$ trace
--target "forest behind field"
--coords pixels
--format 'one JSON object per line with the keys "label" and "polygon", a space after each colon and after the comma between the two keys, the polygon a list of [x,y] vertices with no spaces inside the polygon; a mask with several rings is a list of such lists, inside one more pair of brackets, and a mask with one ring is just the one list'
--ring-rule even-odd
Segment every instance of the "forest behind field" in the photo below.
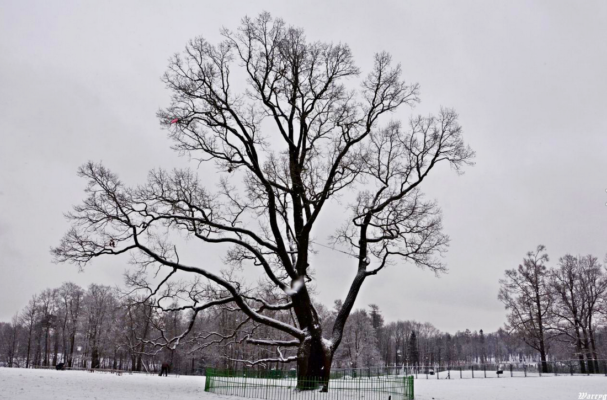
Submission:
{"label": "forest behind field", "polygon": [[[194,310],[180,306],[177,294],[165,307],[157,298],[166,294],[128,292],[120,288],[92,284],[86,289],[69,282],[57,288],[47,289],[33,296],[28,304],[9,321],[0,323],[0,365],[7,367],[52,367],[60,363],[73,368],[100,368],[155,372],[161,362],[168,362],[175,373],[196,374],[208,367],[234,369],[249,367],[257,369],[290,369],[295,367],[294,351],[280,332],[252,322],[237,308],[227,305],[205,310],[194,315]],[[581,257],[565,256],[559,259],[554,268],[547,268],[539,251],[526,259],[517,270],[506,271],[499,296],[509,311],[507,324],[496,332],[485,332],[479,327],[449,333],[441,331],[431,323],[406,320],[385,321],[380,306],[374,304],[354,310],[346,325],[343,342],[333,360],[333,368],[362,368],[382,366],[427,365],[461,365],[511,362],[538,363],[542,361],[538,345],[537,319],[534,312],[541,311],[544,343],[548,360],[578,360],[586,362],[607,359],[607,330],[606,326],[607,278],[602,265],[592,256]],[[331,326],[342,304],[336,300],[332,306],[314,304],[324,324]],[[292,313],[282,310],[268,310],[269,315],[279,320],[293,321]],[[253,336],[267,340],[267,346],[247,342]],[[534,277],[533,284],[526,289],[520,277]],[[539,310],[530,299],[541,299]],[[537,274],[525,274],[525,266]],[[512,291],[513,281],[517,288],[526,290]],[[281,362],[276,362],[276,352],[280,354]]]}

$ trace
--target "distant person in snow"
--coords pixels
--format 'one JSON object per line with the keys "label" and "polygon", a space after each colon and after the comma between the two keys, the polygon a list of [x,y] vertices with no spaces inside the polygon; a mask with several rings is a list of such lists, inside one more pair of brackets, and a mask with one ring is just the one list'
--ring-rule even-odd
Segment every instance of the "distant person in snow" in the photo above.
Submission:
{"label": "distant person in snow", "polygon": [[161,366],[161,370],[159,376],[164,376],[168,377],[169,365],[167,362],[163,362]]}

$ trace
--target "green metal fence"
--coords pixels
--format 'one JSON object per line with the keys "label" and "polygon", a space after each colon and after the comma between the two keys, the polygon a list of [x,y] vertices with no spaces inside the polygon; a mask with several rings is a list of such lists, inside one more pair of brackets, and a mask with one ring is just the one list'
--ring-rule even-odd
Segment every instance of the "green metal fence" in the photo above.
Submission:
{"label": "green metal fence", "polygon": [[[414,383],[413,376],[363,376],[354,378],[350,375],[346,375],[339,378],[330,378],[327,392],[322,391],[323,382],[315,380],[298,381],[294,374],[279,374],[274,371],[223,371],[211,369],[206,369],[205,391],[225,395],[272,400],[348,400],[352,399],[377,400],[414,400]],[[298,390],[301,386],[312,389],[310,390]]]}

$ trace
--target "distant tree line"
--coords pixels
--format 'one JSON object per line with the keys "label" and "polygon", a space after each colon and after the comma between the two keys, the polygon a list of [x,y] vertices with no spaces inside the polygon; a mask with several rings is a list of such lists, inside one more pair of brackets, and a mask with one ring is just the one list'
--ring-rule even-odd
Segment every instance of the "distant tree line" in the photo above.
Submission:
{"label": "distant tree line", "polygon": [[[0,366],[17,367],[51,367],[60,362],[71,368],[102,368],[141,371],[157,371],[161,363],[168,362],[176,373],[201,373],[205,367],[232,369],[245,368],[289,370],[296,367],[296,348],[285,334],[253,322],[238,308],[227,305],[201,311],[180,305],[180,297],[190,295],[177,285],[168,292],[157,293],[150,289],[146,296],[137,290],[126,293],[116,288],[94,284],[84,289],[72,283],[64,283],[61,287],[44,291],[33,296],[25,308],[7,322],[0,322]],[[579,360],[581,372],[598,371],[598,360],[607,359],[607,273],[594,256],[562,256],[554,267],[548,267],[548,257],[542,245],[534,252],[530,252],[517,269],[506,271],[499,295],[509,314],[505,327],[490,333],[468,329],[452,333],[442,332],[431,324],[412,321],[385,322],[379,307],[373,304],[366,309],[354,310],[345,327],[342,343],[333,360],[333,368],[364,368],[373,366],[456,365],[517,362],[545,364],[551,360]],[[343,304],[338,300],[331,309],[315,303],[319,315],[327,326],[333,324]],[[287,322],[291,315],[280,310],[268,310],[268,316]],[[247,339],[253,335],[266,338],[268,343],[250,343]],[[129,286],[141,287],[140,282],[131,281]],[[167,303],[158,302],[158,296],[166,297]],[[281,355],[281,362],[276,362],[275,352]],[[273,300],[268,290],[268,303]]]}
{"label": "distant tree line", "polygon": [[[46,290],[33,296],[28,305],[7,323],[0,323],[0,365],[11,367],[54,367],[58,362],[73,368],[101,368],[140,371],[156,371],[163,361],[171,364],[173,372],[186,373],[198,373],[205,367],[236,369],[244,366],[268,369],[288,369],[296,367],[294,362],[280,363],[265,360],[273,359],[274,349],[249,343],[246,338],[254,333],[280,343],[285,340],[277,332],[262,325],[255,325],[237,308],[223,307],[199,313],[192,327],[185,326],[191,321],[191,310],[185,308],[181,311],[177,298],[171,306],[161,309],[147,296],[131,296],[109,286],[91,285],[86,290],[72,283],[65,283],[60,288]],[[485,337],[483,332],[458,332],[454,335],[443,333],[430,324],[411,321],[399,321],[385,324],[379,306],[371,305],[368,310],[362,309],[355,310],[346,324],[343,341],[334,358],[334,368],[364,368],[372,366],[393,366],[429,364],[477,363],[501,359],[530,358],[532,350],[521,341],[501,330]],[[316,303],[317,308],[326,324],[332,324],[342,306],[341,301],[336,301],[332,310]],[[285,347],[279,350],[285,359],[293,356],[294,350],[284,343]],[[284,318],[284,313],[275,312],[274,318]]]}
{"label": "distant tree line", "polygon": [[546,362],[550,354],[556,354],[579,360],[581,372],[594,372],[598,370],[598,360],[607,358],[605,334],[607,313],[607,277],[604,266],[592,255],[580,256],[566,255],[559,258],[555,266],[551,267],[547,265],[549,258],[544,246],[540,245],[535,251],[529,252],[523,262],[518,268],[506,271],[505,278],[500,281],[501,285],[499,297],[508,311],[508,321],[505,327],[513,333],[539,354],[545,372],[547,368]]}
{"label": "distant tree line", "polygon": [[0,322],[0,365],[11,367],[51,367],[61,363],[70,368],[99,368],[143,371],[156,368],[159,363],[166,360],[178,364],[182,362],[181,353],[164,348],[159,352],[145,342],[150,338],[155,327],[162,327],[168,334],[182,328],[180,319],[167,320],[168,315],[158,314],[144,299],[131,296],[123,296],[117,289],[107,286],[91,284],[86,290],[72,283],[64,283],[60,288],[48,289],[33,296],[26,307],[7,323]]}

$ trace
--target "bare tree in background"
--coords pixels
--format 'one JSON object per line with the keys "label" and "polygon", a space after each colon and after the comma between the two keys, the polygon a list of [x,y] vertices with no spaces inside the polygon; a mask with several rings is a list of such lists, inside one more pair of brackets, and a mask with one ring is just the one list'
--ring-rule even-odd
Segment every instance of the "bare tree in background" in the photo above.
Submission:
{"label": "bare tree in background", "polygon": [[593,361],[589,364],[590,373],[597,372],[599,367],[598,362],[599,357],[597,350],[595,332],[596,334],[598,312],[601,302],[604,301],[607,294],[607,277],[603,270],[603,266],[599,263],[597,258],[591,255],[588,255],[581,258],[582,267],[579,286],[582,299],[585,306],[585,313],[584,317],[585,321],[582,331],[584,338],[585,348],[587,349],[588,359]]}
{"label": "bare tree in background", "polygon": [[115,307],[115,295],[114,291],[111,287],[101,285],[91,284],[83,300],[83,304],[84,308],[83,313],[87,339],[86,343],[85,358],[90,358],[91,362],[90,368],[100,368],[100,351],[103,341],[112,322],[108,320],[108,316],[111,312],[113,307]]}
{"label": "bare tree in background", "polygon": [[44,351],[43,366],[50,366],[51,338],[51,332],[56,328],[57,318],[56,312],[57,310],[57,289],[46,289],[41,294],[39,298],[40,318],[41,327],[43,330],[44,338],[43,345]]}
{"label": "bare tree in background", "polygon": [[546,363],[547,343],[553,328],[551,324],[553,317],[553,300],[549,285],[549,272],[546,263],[549,259],[544,246],[540,244],[534,252],[529,252],[521,265],[516,269],[505,271],[506,278],[500,280],[501,287],[498,297],[504,304],[509,313],[508,318],[507,328],[515,332],[531,347],[537,350],[540,354],[543,372],[548,372]]}
{"label": "bare tree in background", "polygon": [[63,361],[70,369],[73,365],[73,358],[80,315],[83,308],[83,303],[84,291],[74,283],[68,282],[62,285],[58,290],[63,310],[62,309],[63,350]]}
{"label": "bare tree in background", "polygon": [[142,298],[130,298],[126,308],[126,325],[127,329],[125,335],[128,349],[131,356],[131,362],[135,371],[141,371],[142,367],[142,356],[145,352],[145,348],[149,333],[153,310],[153,305],[146,296]]}
{"label": "bare tree in background", "polygon": [[[280,332],[287,339],[271,340],[250,334],[247,342],[276,348],[277,356],[264,362],[298,362],[299,389],[310,389],[309,380],[327,381],[333,356],[341,341],[344,328],[363,282],[390,264],[405,261],[439,272],[445,268],[436,256],[446,249],[448,238],[442,233],[440,214],[435,203],[423,199],[419,186],[438,164],[448,164],[457,171],[470,162],[474,153],[464,144],[455,111],[442,108],[436,116],[412,116],[408,123],[380,122],[382,116],[418,102],[419,85],[403,82],[400,65],[394,65],[387,53],[376,54],[372,69],[358,88],[346,86],[360,74],[348,45],[306,41],[304,32],[264,13],[254,19],[244,18],[237,31],[222,30],[224,41],[214,47],[201,37],[191,41],[183,54],[174,56],[163,79],[172,94],[172,105],[158,114],[163,126],[167,128],[177,150],[203,162],[214,162],[222,174],[220,188],[212,193],[191,171],[152,171],[146,184],[132,188],[125,187],[116,175],[100,164],[88,163],[78,173],[89,181],[86,199],[68,216],[74,226],[53,251],[56,261],[85,265],[98,256],[134,253],[139,267],[164,266],[168,273],[155,290],[157,301],[168,301],[160,286],[167,285],[176,270],[192,274],[202,279],[182,300],[187,301],[193,318],[203,310],[217,306],[238,307],[253,326],[267,326]],[[310,291],[315,266],[310,265],[314,228],[329,200],[347,189],[358,192],[349,220],[333,238],[349,246],[355,255],[356,276],[331,329],[325,333]],[[215,274],[204,261],[195,265],[184,263],[170,237],[174,231],[205,243],[233,245],[226,255],[228,264],[260,267],[273,295],[251,288],[227,274]],[[246,77],[246,90],[238,92],[232,72],[237,66]],[[165,345],[174,346],[193,325],[189,324],[184,333],[163,339]],[[292,319],[271,317],[277,313],[292,313]],[[292,356],[280,351],[289,348],[297,350]]]}
{"label": "bare tree in background", "polygon": [[344,329],[342,344],[335,353],[333,361],[335,365],[344,368],[361,368],[381,365],[381,356],[378,350],[377,336],[370,317],[366,310],[361,309],[353,311]]}
{"label": "bare tree in background", "polygon": [[19,366],[18,352],[20,331],[21,329],[19,313],[17,313],[12,318],[10,323],[4,323],[0,322],[0,364],[4,363],[10,368]]}
{"label": "bare tree in background", "polygon": [[36,318],[38,309],[38,298],[35,294],[21,314],[21,322],[24,326],[27,332],[27,346],[25,368],[29,368],[31,360],[31,356],[32,342],[34,335],[34,331],[36,322]]}
{"label": "bare tree in background", "polygon": [[578,258],[571,255],[566,255],[560,258],[558,268],[552,271],[550,277],[550,285],[554,295],[555,306],[554,311],[560,322],[556,326],[557,330],[574,342],[575,352],[580,362],[580,371],[586,374],[586,365],[584,361],[583,343],[581,332],[581,327],[585,320],[583,317],[585,306],[581,295],[579,282],[581,269]]}

